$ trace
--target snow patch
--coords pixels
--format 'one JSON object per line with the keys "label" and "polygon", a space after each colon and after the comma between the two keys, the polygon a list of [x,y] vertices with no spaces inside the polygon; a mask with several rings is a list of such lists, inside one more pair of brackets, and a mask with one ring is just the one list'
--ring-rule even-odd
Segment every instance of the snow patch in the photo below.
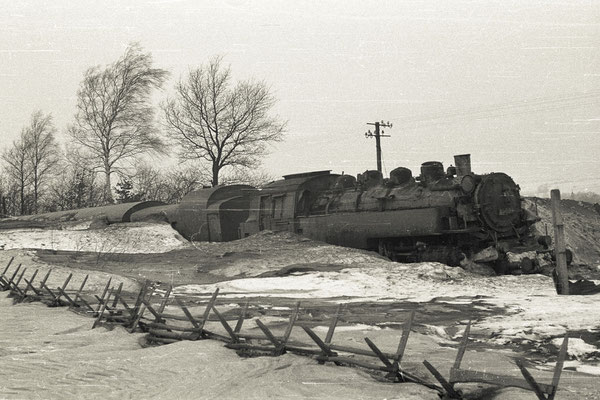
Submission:
{"label": "snow patch", "polygon": [[108,253],[159,253],[188,247],[189,243],[167,224],[136,223],[110,225],[102,229],[87,229],[86,223],[72,226],[67,229],[43,229],[35,228],[3,230],[0,239],[0,248],[9,249],[38,249]]}
{"label": "snow patch", "polygon": [[[569,338],[568,345],[567,354],[572,357],[578,360],[587,359],[593,356],[600,356],[600,349],[593,345],[587,343],[579,338]],[[552,344],[558,348],[561,346],[563,339],[561,338],[556,338],[552,340]]]}

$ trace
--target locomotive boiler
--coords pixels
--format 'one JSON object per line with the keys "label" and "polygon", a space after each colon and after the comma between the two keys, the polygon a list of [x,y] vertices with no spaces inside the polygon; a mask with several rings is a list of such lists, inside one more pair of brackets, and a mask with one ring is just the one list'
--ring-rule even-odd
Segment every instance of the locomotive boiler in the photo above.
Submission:
{"label": "locomotive boiler", "polygon": [[288,231],[333,244],[377,251],[394,260],[409,262],[422,261],[438,261],[456,266],[467,258],[484,261],[492,264],[498,274],[520,266],[510,265],[506,255],[508,251],[519,252],[540,248],[540,242],[547,248],[548,238],[533,238],[530,227],[539,219],[521,207],[520,187],[506,173],[474,174],[471,169],[470,154],[454,156],[455,165],[445,170],[440,161],[423,162],[419,176],[414,177],[409,169],[401,167],[393,169],[386,180],[379,171],[368,171],[356,177],[321,171],[289,175],[266,186],[251,199],[248,219],[240,225],[240,236],[247,236],[262,230]]}

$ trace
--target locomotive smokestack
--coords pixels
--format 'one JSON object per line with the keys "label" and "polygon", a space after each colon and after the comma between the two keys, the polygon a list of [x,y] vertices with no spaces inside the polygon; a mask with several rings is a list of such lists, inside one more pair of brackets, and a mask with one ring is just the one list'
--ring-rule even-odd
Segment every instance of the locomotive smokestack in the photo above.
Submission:
{"label": "locomotive smokestack", "polygon": [[454,156],[455,164],[457,172],[457,177],[461,177],[472,173],[471,168],[471,163],[470,154],[463,154],[461,155],[456,155]]}

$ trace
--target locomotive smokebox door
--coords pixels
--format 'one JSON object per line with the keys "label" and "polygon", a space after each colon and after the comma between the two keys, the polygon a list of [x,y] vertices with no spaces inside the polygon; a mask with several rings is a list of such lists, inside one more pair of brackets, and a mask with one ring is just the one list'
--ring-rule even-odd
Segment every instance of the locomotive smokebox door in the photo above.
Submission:
{"label": "locomotive smokebox door", "polygon": [[518,187],[510,177],[503,173],[494,173],[484,176],[475,193],[475,198],[479,207],[480,215],[482,219],[491,229],[502,233],[511,231],[514,227],[518,225],[521,211],[521,202]]}

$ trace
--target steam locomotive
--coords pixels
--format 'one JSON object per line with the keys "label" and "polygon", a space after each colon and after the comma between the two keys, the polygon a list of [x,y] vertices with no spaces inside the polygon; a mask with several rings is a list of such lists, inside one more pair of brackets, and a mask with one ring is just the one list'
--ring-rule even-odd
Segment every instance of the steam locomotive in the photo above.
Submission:
{"label": "steam locomotive", "polygon": [[535,260],[523,259],[516,265],[508,259],[507,252],[548,251],[549,237],[533,237],[531,226],[540,219],[522,207],[519,186],[505,173],[476,174],[471,171],[470,154],[454,156],[455,165],[445,170],[441,162],[433,161],[422,163],[419,177],[413,177],[411,170],[401,167],[394,169],[386,180],[379,171],[367,171],[356,178],[349,175],[333,174],[329,171],[318,171],[288,175],[259,189],[243,185],[224,186],[201,190],[188,195],[167,217],[176,229],[190,240],[226,241],[248,236],[263,230],[287,231],[332,244],[376,251],[394,260],[407,262],[426,261],[437,261],[456,266],[466,259],[490,263],[498,273],[506,273],[518,268],[530,273]]}

